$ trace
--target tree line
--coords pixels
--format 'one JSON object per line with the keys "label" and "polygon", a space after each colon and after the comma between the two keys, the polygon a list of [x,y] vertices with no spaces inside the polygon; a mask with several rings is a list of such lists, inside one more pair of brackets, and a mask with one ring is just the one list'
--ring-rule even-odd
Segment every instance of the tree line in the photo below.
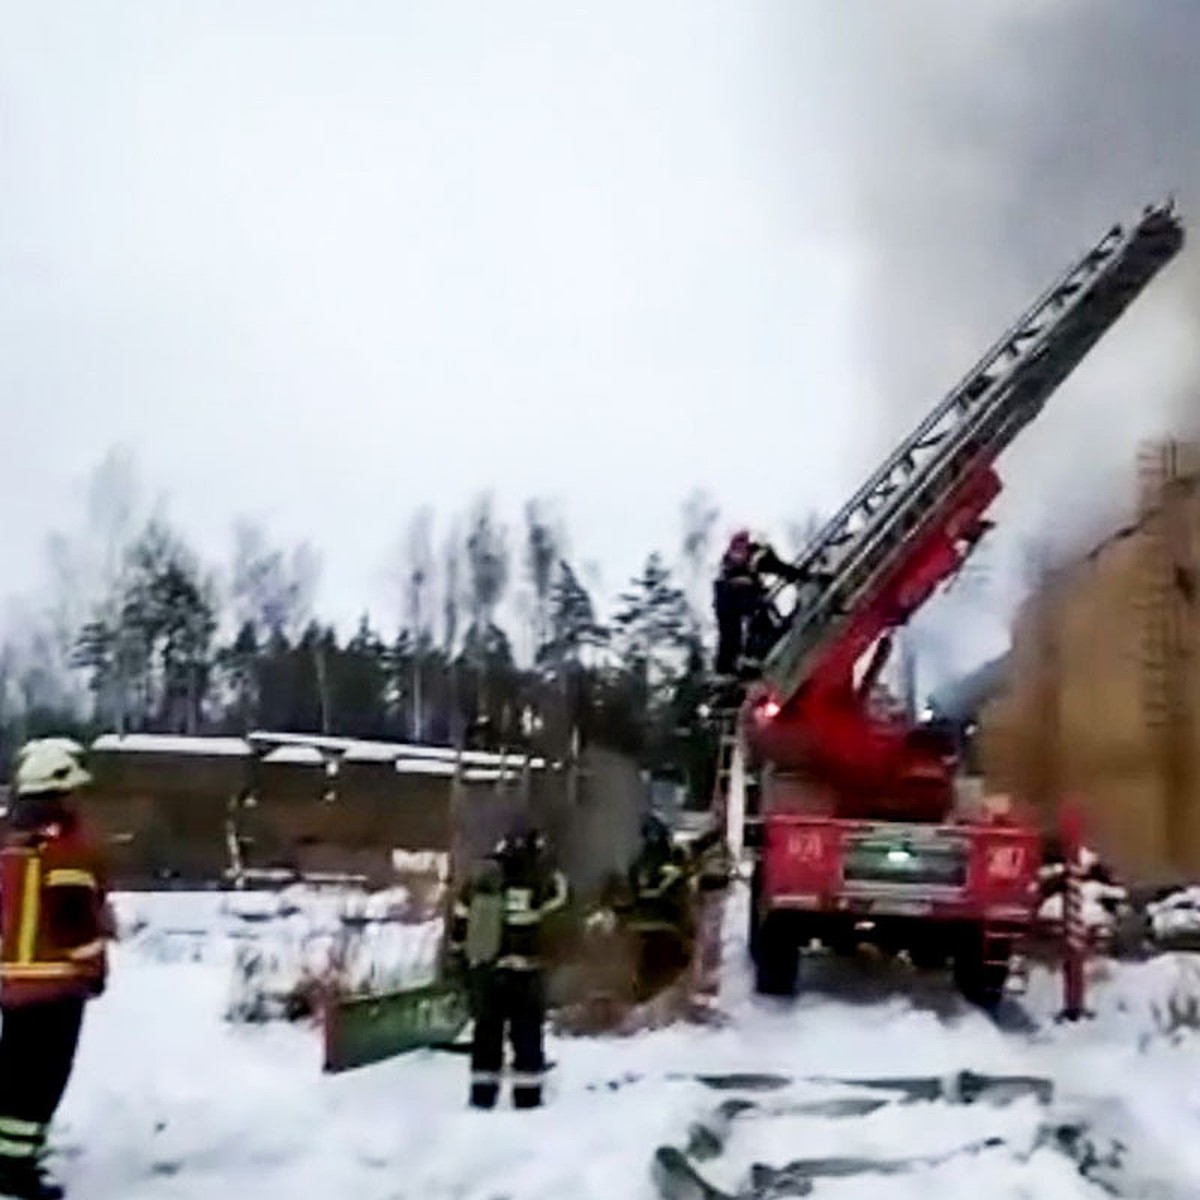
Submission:
{"label": "tree line", "polygon": [[387,625],[365,612],[352,632],[341,636],[315,609],[320,560],[309,545],[278,546],[254,523],[239,524],[228,564],[207,564],[159,507],[139,514],[131,461],[112,454],[92,480],[87,527],[79,537],[51,539],[52,596],[0,646],[0,750],[6,761],[22,738],[63,731],[89,738],[102,731],[234,736],[256,729],[426,743],[565,752],[571,745],[602,744],[633,754],[648,768],[689,777],[710,756],[708,738],[696,714],[709,656],[708,578],[718,511],[701,491],[682,505],[680,542],[672,554],[653,549],[608,612],[601,610],[549,504],[530,499],[517,522],[505,524],[489,496],[481,494],[435,545],[433,509],[421,509],[408,521],[394,574],[403,616]]}

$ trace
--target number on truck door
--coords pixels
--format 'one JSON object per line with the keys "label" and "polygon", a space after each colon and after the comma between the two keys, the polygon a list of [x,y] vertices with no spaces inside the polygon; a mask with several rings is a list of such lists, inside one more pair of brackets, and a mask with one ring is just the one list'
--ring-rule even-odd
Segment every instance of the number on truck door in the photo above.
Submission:
{"label": "number on truck door", "polygon": [[788,855],[799,863],[808,864],[820,862],[823,857],[823,840],[819,832],[812,830],[795,830],[790,832],[787,845]]}
{"label": "number on truck door", "polygon": [[990,847],[988,854],[987,872],[991,878],[1003,880],[1014,880],[1020,878],[1025,865],[1025,847],[1018,845],[1003,845]]}

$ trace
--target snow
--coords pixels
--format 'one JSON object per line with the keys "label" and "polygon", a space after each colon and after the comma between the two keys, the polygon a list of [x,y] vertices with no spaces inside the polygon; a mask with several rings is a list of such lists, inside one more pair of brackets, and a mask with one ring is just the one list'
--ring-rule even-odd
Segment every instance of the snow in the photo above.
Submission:
{"label": "snow", "polygon": [[[319,765],[325,761],[323,750],[347,762],[384,763],[394,762],[397,772],[451,775],[460,759],[465,766],[493,772],[481,777],[494,778],[499,769],[518,772],[525,762],[522,755],[472,751],[459,752],[449,747],[426,746],[330,737],[255,732],[247,739],[232,737],[198,737],[152,734],[103,734],[90,743],[92,752],[135,753],[249,758],[254,745],[274,747],[263,758],[269,762]],[[546,759],[530,758],[528,765],[533,770],[546,769]]]}
{"label": "snow", "polygon": [[280,764],[321,766],[324,760],[320,751],[314,747],[302,745],[282,745],[263,756],[262,762],[270,764]]}
{"label": "snow", "polygon": [[[1056,977],[1035,969],[1023,1005],[1033,1021],[1003,1029],[935,983],[841,966],[815,969],[811,985],[794,1003],[754,996],[740,942],[744,913],[731,904],[721,1002],[730,1019],[721,1027],[676,1026],[619,1039],[550,1038],[548,1052],[556,1064],[543,1111],[478,1113],[466,1109],[467,1065],[461,1057],[422,1051],[337,1077],[320,1074],[320,1035],[309,1022],[242,1024],[225,1020],[239,947],[253,945],[296,968],[340,932],[349,903],[345,894],[295,887],[279,893],[138,894],[116,898],[122,932],[108,993],[91,1007],[73,1080],[56,1124],[54,1169],[77,1195],[94,1200],[198,1200],[224,1194],[268,1200],[409,1200],[614,1200],[653,1200],[650,1160],[657,1145],[686,1145],[688,1128],[729,1094],[749,1095],[763,1110],[733,1122],[725,1153],[699,1169],[717,1184],[736,1187],[755,1161],[780,1166],[799,1158],[859,1154],[883,1160],[952,1151],[983,1138],[1002,1137],[1006,1144],[900,1174],[818,1179],[813,1196],[830,1200],[1052,1197],[1079,1200],[1101,1194],[1058,1149],[1039,1143],[1042,1124],[1070,1112],[1130,1146],[1125,1175],[1159,1192],[1124,1187],[1118,1194],[1187,1197],[1200,1194],[1200,1148],[1193,1134],[1200,1111],[1200,1019],[1190,1027],[1188,1013],[1200,1013],[1200,967],[1187,955],[1165,955],[1140,964],[1105,963],[1092,972],[1094,1021],[1056,1025],[1062,990]],[[894,1101],[866,1116],[839,1118],[771,1111],[792,1102],[864,1093],[810,1077],[952,1074],[962,1069],[1052,1077],[1058,1090],[1051,1111],[1026,1098],[1005,1105]],[[370,901],[381,963],[418,965],[437,928],[391,921],[405,898],[393,893]],[[773,1093],[719,1093],[695,1081],[696,1072],[784,1072],[793,1083]]]}
{"label": "snow", "polygon": [[435,776],[451,777],[455,774],[456,768],[454,763],[437,760],[411,759],[397,759],[395,763],[395,769],[397,773],[430,775]]}
{"label": "snow", "polygon": [[194,755],[220,757],[247,757],[250,752],[249,744],[240,738],[222,737],[196,737],[150,734],[105,734],[95,738],[90,747],[93,752],[120,753],[151,753],[177,755]]}
{"label": "snow", "polygon": [[1200,888],[1188,887],[1176,891],[1156,902],[1149,904],[1146,909],[1153,938],[1161,942],[1169,943],[1173,940],[1189,939],[1194,941],[1200,939]]}

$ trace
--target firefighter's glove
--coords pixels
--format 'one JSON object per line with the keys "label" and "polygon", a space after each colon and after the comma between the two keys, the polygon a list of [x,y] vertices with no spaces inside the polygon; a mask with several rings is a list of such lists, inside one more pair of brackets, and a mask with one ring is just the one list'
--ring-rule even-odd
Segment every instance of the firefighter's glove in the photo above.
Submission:
{"label": "firefighter's glove", "polygon": [[617,916],[611,908],[600,908],[588,915],[585,922],[585,927],[589,933],[607,935],[614,933],[617,927]]}
{"label": "firefighter's glove", "polygon": [[68,951],[68,956],[73,962],[86,963],[99,958],[105,951],[104,939],[98,938],[93,941],[74,948]]}

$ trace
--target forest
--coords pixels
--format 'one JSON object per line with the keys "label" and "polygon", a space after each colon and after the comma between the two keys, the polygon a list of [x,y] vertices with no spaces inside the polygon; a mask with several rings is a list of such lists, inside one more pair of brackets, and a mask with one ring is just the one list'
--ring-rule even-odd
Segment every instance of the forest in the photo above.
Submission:
{"label": "forest", "polygon": [[444,519],[428,507],[411,514],[404,525],[393,573],[402,619],[388,624],[364,611],[355,629],[341,633],[317,611],[320,555],[311,545],[279,546],[254,522],[237,523],[227,563],[205,562],[159,505],[147,514],[137,512],[134,464],[114,451],[91,478],[84,531],[50,539],[51,594],[10,621],[0,652],[0,753],[7,759],[24,738],[54,732],[86,737],[109,731],[198,735],[241,734],[254,729],[493,748],[537,747],[561,753],[571,745],[602,744],[633,754],[650,770],[678,776],[710,756],[707,736],[697,715],[709,654],[708,573],[718,512],[702,491],[681,505],[680,542],[671,552],[652,548],[609,611],[600,611],[551,505],[531,498],[517,522],[505,523],[487,493]]}
{"label": "forest", "polygon": [[[724,531],[717,506],[703,489],[694,490],[680,505],[675,545],[647,548],[640,569],[606,604],[600,600],[583,551],[576,552],[556,504],[534,497],[506,518],[487,491],[451,512],[425,507],[396,519],[397,539],[381,549],[393,602],[386,616],[364,610],[353,627],[340,629],[320,612],[321,553],[310,543],[280,544],[259,521],[236,520],[225,554],[205,560],[170,516],[165,498],[148,504],[135,461],[120,447],[110,450],[87,479],[80,527],[48,537],[44,585],[11,599],[0,620],[0,777],[7,777],[12,752],[27,737],[61,732],[88,739],[102,732],[237,735],[259,730],[564,754],[573,746],[603,745],[634,755],[648,771],[696,787],[709,774],[714,753],[712,734],[698,714],[713,649],[711,580]],[[987,558],[971,563],[944,596],[905,631],[906,670],[918,661],[932,678],[949,679],[974,657],[972,629],[993,594]],[[779,552],[795,556],[820,525],[811,509],[803,521],[785,525]]]}

